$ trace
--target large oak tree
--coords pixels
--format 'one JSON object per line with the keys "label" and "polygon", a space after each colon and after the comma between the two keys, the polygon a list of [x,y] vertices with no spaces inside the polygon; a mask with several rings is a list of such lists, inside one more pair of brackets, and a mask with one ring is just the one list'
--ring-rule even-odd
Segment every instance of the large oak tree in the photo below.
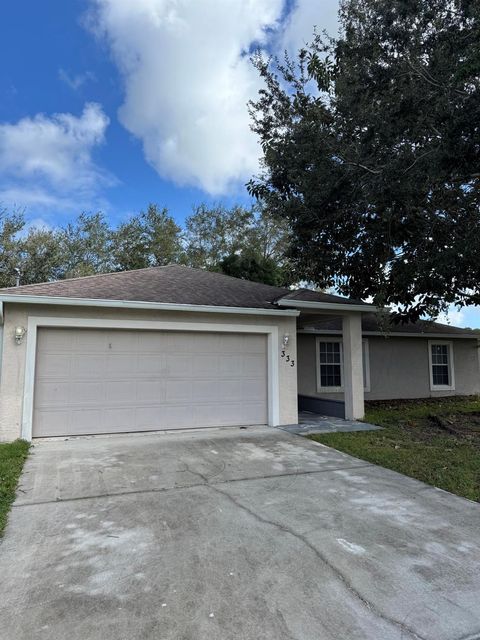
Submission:
{"label": "large oak tree", "polygon": [[335,285],[343,294],[362,299],[372,296],[376,303],[397,305],[400,319],[436,316],[448,303],[480,305],[480,2],[471,0],[344,0],[340,7],[340,32],[336,40],[316,33],[312,44],[301,50],[297,60],[267,60],[259,56],[253,60],[265,83],[257,100],[250,104],[254,130],[259,136],[263,151],[263,171],[247,185],[274,215],[289,222],[293,238],[289,253],[298,277],[323,287]]}

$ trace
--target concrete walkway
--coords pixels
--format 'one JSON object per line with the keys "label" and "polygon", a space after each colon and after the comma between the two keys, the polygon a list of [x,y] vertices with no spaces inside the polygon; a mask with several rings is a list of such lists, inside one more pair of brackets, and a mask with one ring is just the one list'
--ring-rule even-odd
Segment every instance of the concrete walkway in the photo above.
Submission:
{"label": "concrete walkway", "polygon": [[365,431],[378,430],[382,428],[371,424],[358,421],[344,419],[330,416],[325,416],[306,411],[299,412],[299,423],[295,425],[290,425],[281,427],[282,429],[295,434],[304,435],[322,433]]}
{"label": "concrete walkway", "polygon": [[2,640],[457,640],[480,638],[480,506],[281,430],[268,428],[230,429],[178,433],[84,438],[36,442],[26,467],[0,552],[0,636]]}

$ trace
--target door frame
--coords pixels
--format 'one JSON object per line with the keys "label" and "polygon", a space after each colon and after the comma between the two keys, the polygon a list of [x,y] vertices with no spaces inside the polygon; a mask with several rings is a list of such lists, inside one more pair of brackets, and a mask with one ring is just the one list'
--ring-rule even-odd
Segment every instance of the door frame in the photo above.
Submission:
{"label": "door frame", "polygon": [[229,324],[221,322],[195,322],[144,320],[125,320],[86,318],[51,317],[42,317],[30,316],[28,320],[27,333],[25,378],[24,387],[22,416],[21,437],[27,441],[32,441],[35,380],[35,374],[37,350],[37,336],[38,328],[77,328],[139,330],[146,331],[187,331],[209,333],[240,333],[263,334],[267,336],[267,384],[268,426],[279,426],[279,336],[278,327],[273,325],[239,324]]}

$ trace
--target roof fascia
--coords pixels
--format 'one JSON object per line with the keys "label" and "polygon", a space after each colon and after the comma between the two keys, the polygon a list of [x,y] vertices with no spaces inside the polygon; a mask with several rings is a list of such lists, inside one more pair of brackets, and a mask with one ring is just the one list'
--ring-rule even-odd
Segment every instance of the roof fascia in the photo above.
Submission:
{"label": "roof fascia", "polygon": [[306,301],[299,301],[282,298],[276,301],[276,304],[283,307],[292,307],[300,309],[311,310],[339,311],[364,312],[375,312],[379,311],[379,308],[372,305],[364,304],[366,305],[355,304],[333,303]]}
{"label": "roof fascia", "polygon": [[[473,339],[480,340],[480,335],[471,334],[429,333],[388,332],[372,331],[362,331],[362,335],[368,336],[389,337],[421,338],[452,339]],[[315,329],[310,330],[306,329],[301,329],[296,332],[302,334],[323,335],[342,335],[342,330],[323,329],[325,330]]]}
{"label": "roof fascia", "polygon": [[244,307],[237,307],[205,305],[163,303],[139,301],[81,298],[54,296],[43,296],[12,294],[2,294],[0,298],[0,303],[35,304],[66,306],[77,306],[100,307],[135,309],[194,312],[209,313],[216,313],[281,316],[298,316],[301,312],[294,309],[268,309]]}

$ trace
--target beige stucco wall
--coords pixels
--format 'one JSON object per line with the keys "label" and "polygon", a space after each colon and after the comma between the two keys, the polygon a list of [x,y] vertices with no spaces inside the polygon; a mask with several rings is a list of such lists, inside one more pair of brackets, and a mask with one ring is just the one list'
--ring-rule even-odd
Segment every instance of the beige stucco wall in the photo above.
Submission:
{"label": "beige stucco wall", "polygon": [[[449,395],[467,395],[480,393],[480,381],[479,352],[476,340],[452,338],[451,342],[453,346],[455,383],[455,391],[430,391],[428,338],[365,336],[368,341],[370,368],[370,392],[365,392],[365,400],[400,399],[431,397],[439,397]],[[316,356],[315,335],[298,334],[297,338],[298,376],[298,393],[302,395],[342,400],[344,393],[318,393],[316,386]]]}
{"label": "beige stucco wall", "polygon": [[[149,320],[178,322],[180,331],[182,322],[217,323],[248,325],[273,325],[278,327],[279,339],[278,349],[280,353],[283,335],[287,332],[290,336],[288,351],[291,358],[296,361],[296,318],[283,316],[223,314],[219,313],[183,312],[85,307],[74,307],[43,305],[33,305],[6,303],[4,307],[3,348],[2,367],[0,378],[0,440],[12,440],[20,437],[21,428],[25,370],[26,348],[29,337],[28,333],[20,346],[16,344],[14,338],[14,330],[17,325],[27,327],[29,316],[44,317],[87,318],[125,320]],[[280,424],[297,423],[297,367],[292,367],[283,359],[279,357],[279,368]]]}

